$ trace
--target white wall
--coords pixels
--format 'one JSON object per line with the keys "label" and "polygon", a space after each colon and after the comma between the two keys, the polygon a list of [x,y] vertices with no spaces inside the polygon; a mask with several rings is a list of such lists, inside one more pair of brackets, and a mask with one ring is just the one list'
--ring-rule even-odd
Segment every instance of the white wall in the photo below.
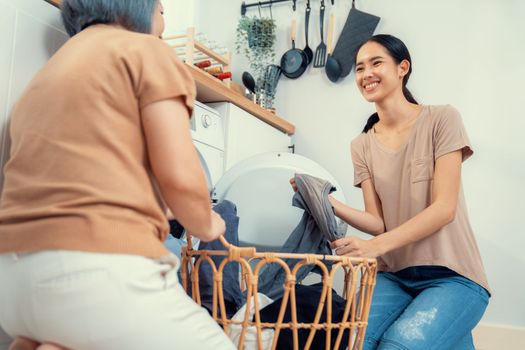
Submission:
{"label": "white wall", "polygon": [[164,36],[178,34],[184,31],[189,27],[195,25],[196,17],[199,12],[198,4],[198,0],[161,0],[165,11],[165,26]]}
{"label": "white wall", "polygon": [[[525,23],[525,2],[517,0],[498,1],[488,0],[439,1],[417,0],[357,0],[356,4],[359,9],[379,15],[382,19],[376,32],[391,33],[403,39],[411,51],[414,70],[409,86],[419,101],[425,104],[454,104],[461,112],[476,154],[464,165],[463,181],[471,219],[493,291],[493,297],[483,321],[525,327],[525,274],[525,239],[521,219],[525,194],[522,183],[525,178],[525,139],[522,135],[525,128],[525,117],[522,106],[525,75],[524,53]],[[350,205],[362,207],[362,197],[360,191],[352,187],[352,165],[349,153],[349,142],[360,132],[368,115],[374,111],[373,106],[365,102],[355,87],[352,74],[336,85],[329,82],[322,70],[310,68],[306,74],[297,80],[281,79],[276,103],[278,115],[296,124],[297,131],[294,137],[297,153],[310,157],[328,169],[341,183]],[[197,15],[197,30],[205,32],[212,38],[234,49],[235,30],[240,13],[241,0],[199,0],[200,11]],[[290,45],[288,28],[292,11],[291,3],[273,5],[273,17],[277,20],[278,32],[277,52],[279,58]],[[319,41],[318,0],[312,0],[313,8],[310,46],[315,48]],[[341,30],[351,4],[350,0],[336,0],[337,32]],[[234,80],[240,81],[240,74],[249,67],[243,57],[236,55],[234,59]],[[304,47],[303,32],[304,24],[300,23],[298,46]],[[305,0],[299,0],[300,19],[304,18]],[[247,14],[256,16],[258,11],[254,8]]]}
{"label": "white wall", "polygon": [[[67,36],[63,30],[60,21],[59,10],[43,0],[20,0],[14,1],[0,0],[0,132],[0,167],[2,168],[8,157],[9,147],[9,141],[7,135],[8,120],[13,106],[27,84],[38,70],[67,39]],[[0,171],[0,192],[3,184],[3,171]]]}
{"label": "white wall", "polygon": [[[27,84],[37,71],[62,44],[68,38],[61,27],[58,9],[41,0],[18,0],[14,1],[0,0],[0,132],[0,170],[9,156],[9,141],[7,135],[8,120],[13,106]],[[0,328],[0,349],[7,349],[10,342],[9,337]],[[0,171],[0,193],[3,185],[3,171]]]}

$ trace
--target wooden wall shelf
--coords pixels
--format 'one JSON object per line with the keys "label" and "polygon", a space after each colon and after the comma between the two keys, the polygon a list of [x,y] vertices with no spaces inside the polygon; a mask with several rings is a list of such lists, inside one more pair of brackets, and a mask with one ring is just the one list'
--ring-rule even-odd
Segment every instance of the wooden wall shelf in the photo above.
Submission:
{"label": "wooden wall shelf", "polygon": [[[206,103],[217,102],[230,102],[279,130],[289,135],[293,135],[295,131],[295,126],[287,121],[281,118],[275,114],[261,107],[237,92],[228,87],[220,81],[207,73],[192,65],[188,65],[196,83],[197,89],[197,99],[202,102]],[[58,8],[61,0],[44,0]]]}
{"label": "wooden wall shelf", "polygon": [[197,89],[197,99],[202,102],[206,103],[211,102],[230,102],[281,131],[293,136],[295,130],[295,126],[287,121],[279,117],[275,114],[261,107],[232,89],[227,87],[223,83],[196,67],[188,66],[196,83]]}

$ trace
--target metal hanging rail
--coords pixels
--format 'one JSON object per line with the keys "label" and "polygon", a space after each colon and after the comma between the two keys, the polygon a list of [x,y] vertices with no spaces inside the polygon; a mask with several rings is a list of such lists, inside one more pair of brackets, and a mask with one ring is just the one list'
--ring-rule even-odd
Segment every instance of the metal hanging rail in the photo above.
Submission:
{"label": "metal hanging rail", "polygon": [[[295,12],[296,8],[296,2],[299,0],[268,0],[266,1],[261,1],[248,4],[247,5],[244,1],[241,5],[241,14],[243,17],[246,13],[248,8],[251,7],[258,7],[260,8],[266,5],[272,6],[273,4],[293,1],[293,9]],[[331,4],[334,5],[334,0],[331,0]]]}
{"label": "metal hanging rail", "polygon": [[241,15],[243,16],[246,14],[247,8],[252,7],[256,7],[256,6],[260,8],[265,5],[269,5],[270,6],[276,3],[288,2],[293,1],[294,3],[294,11],[295,9],[297,0],[270,0],[266,1],[260,1],[255,3],[247,4],[244,1],[241,5]]}

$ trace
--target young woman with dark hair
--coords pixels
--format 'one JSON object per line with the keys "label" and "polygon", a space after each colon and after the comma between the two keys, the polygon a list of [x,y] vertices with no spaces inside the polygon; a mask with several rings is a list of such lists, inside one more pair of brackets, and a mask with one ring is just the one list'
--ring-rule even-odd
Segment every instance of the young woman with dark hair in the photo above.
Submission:
{"label": "young woman with dark hair", "polygon": [[[410,54],[407,48],[402,41],[390,35],[376,35],[368,40],[368,42],[374,42],[384,46],[396,63],[400,64],[403,60],[407,60],[410,64],[407,71],[402,80],[402,91],[404,96],[407,101],[413,104],[418,104],[406,86],[412,71],[411,60]],[[376,112],[370,116],[362,132],[365,133],[373,127],[373,125],[379,121],[379,117],[377,112]]]}
{"label": "young woman with dark hair", "polygon": [[18,337],[12,349],[35,348],[56,349],[55,344],[71,349],[159,349],[234,349],[233,345],[216,322],[183,291],[177,276],[178,260],[162,245],[168,233],[166,206],[186,229],[203,241],[214,240],[225,231],[225,222],[212,210],[204,174],[191,139],[189,122],[195,98],[195,86],[188,69],[169,46],[159,39],[164,27],[161,3],[157,0],[63,0],[61,6],[64,25],[71,37],[34,77],[14,108],[10,122],[11,154],[5,168],[5,181],[0,203],[0,326],[12,337]]}
{"label": "young woman with dark hair", "polygon": [[419,105],[406,87],[412,68],[411,57],[404,43],[392,35],[375,35],[359,47],[355,60],[355,77],[358,88],[366,100],[375,104],[376,112],[368,120],[362,134],[352,141],[351,150],[354,169],[354,185],[362,189],[365,209],[360,211],[329,197],[337,215],[354,227],[373,236],[370,240],[349,236],[330,243],[338,255],[377,258],[379,270],[363,349],[406,349],[415,350],[474,349],[471,331],[480,320],[488,304],[489,289],[482,262],[469,221],[461,184],[461,163],[473,154],[459,111],[449,105],[438,106]]}

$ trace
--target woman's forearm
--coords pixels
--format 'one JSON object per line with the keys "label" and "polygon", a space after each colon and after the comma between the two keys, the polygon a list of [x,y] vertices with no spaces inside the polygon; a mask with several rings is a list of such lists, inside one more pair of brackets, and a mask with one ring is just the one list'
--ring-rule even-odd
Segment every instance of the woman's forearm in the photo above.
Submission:
{"label": "woman's forearm", "polygon": [[381,251],[381,255],[404,246],[418,241],[434,233],[455,219],[455,210],[451,210],[451,206],[435,202],[424,210],[409,220],[394,229],[393,229],[373,239]]}
{"label": "woman's forearm", "polygon": [[329,196],[329,200],[335,210],[335,215],[346,222],[353,227],[359,230],[364,232],[375,236],[385,232],[383,219],[365,211],[358,210],[350,207],[331,196]]}

